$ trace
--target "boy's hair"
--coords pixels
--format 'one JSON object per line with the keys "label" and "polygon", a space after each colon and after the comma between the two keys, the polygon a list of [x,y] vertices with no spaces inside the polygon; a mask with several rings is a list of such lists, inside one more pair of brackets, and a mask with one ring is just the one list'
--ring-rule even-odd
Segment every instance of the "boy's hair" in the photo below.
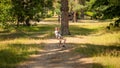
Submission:
{"label": "boy's hair", "polygon": [[59,30],[59,27],[55,27],[55,30]]}

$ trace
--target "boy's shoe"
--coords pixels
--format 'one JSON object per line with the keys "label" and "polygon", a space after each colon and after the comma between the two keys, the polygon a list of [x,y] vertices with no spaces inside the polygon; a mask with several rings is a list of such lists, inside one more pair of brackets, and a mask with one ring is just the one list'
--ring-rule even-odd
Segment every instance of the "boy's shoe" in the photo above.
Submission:
{"label": "boy's shoe", "polygon": [[65,45],[61,46],[64,47],[65,47]]}

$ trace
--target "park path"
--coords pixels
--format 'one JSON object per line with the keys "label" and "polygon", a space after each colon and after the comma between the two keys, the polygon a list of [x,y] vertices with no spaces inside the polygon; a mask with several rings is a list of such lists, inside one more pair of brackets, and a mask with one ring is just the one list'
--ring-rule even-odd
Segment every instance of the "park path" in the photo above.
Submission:
{"label": "park path", "polygon": [[[40,51],[40,53],[36,55],[32,55],[30,59],[27,59],[29,60],[23,63],[19,66],[16,68],[92,68],[92,59],[88,57],[86,57],[84,56],[73,52],[74,47],[75,46],[71,44],[67,44],[66,47],[67,48],[61,47],[59,47],[56,40],[52,39],[47,40],[43,41],[45,43],[44,48],[44,49]],[[52,43],[53,42],[55,43]]]}

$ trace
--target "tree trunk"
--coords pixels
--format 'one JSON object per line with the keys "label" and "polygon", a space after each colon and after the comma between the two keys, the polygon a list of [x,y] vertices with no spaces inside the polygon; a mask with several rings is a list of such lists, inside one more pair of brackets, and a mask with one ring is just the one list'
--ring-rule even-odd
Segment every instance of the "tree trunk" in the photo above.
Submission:
{"label": "tree trunk", "polygon": [[77,12],[75,11],[73,15],[73,22],[77,22]]}
{"label": "tree trunk", "polygon": [[[80,14],[81,19],[84,19],[84,14],[85,10],[83,9],[81,9],[81,16]],[[80,4],[84,6],[85,6],[85,0],[79,0]]]}
{"label": "tree trunk", "polygon": [[81,9],[81,19],[84,19],[84,9]]}
{"label": "tree trunk", "polygon": [[25,21],[26,25],[28,26],[32,25],[30,23],[30,19],[28,17]]}
{"label": "tree trunk", "polygon": [[68,9],[69,11],[68,4],[68,0],[61,0],[61,34],[64,35],[70,35],[69,28],[68,15]]}
{"label": "tree trunk", "polygon": [[17,27],[19,27],[19,23],[20,23],[18,19],[17,21]]}
{"label": "tree trunk", "polygon": [[58,15],[58,20],[59,24],[61,21],[61,17],[62,16]]}

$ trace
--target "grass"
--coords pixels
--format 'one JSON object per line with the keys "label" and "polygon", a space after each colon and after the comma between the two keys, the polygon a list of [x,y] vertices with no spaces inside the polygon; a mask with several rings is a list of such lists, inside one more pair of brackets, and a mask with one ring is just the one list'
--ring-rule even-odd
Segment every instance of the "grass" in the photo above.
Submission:
{"label": "grass", "polygon": [[[102,65],[103,67],[100,68],[119,68],[120,66],[120,62],[119,64],[120,57],[114,57],[108,56],[110,57],[106,56],[102,56],[102,58],[100,57],[95,57],[96,62]],[[99,66],[94,66],[94,68],[99,68]],[[103,60],[104,60],[104,61],[103,62]]]}
{"label": "grass", "polygon": [[103,34],[99,35],[101,34],[91,36],[90,35],[89,40],[91,40],[91,42],[93,42],[95,44],[110,45],[116,45],[116,46],[120,44],[120,32],[117,33],[115,32],[111,33],[107,33]]}
{"label": "grass", "polygon": [[109,23],[97,23],[99,24],[95,23],[87,23],[83,24],[84,23],[80,24],[79,24],[71,26],[71,30],[73,31],[74,35],[73,35],[74,37],[85,36],[86,40],[87,38],[88,43],[75,44],[73,45],[77,45],[76,50],[75,48],[75,52],[77,52],[81,54],[85,55],[89,57],[92,57],[97,65],[95,64],[93,64],[93,68],[119,68],[120,66],[119,62],[120,60],[120,33],[119,31],[115,32],[117,31],[110,31],[105,29],[105,26]]}
{"label": "grass", "polygon": [[49,22],[58,22],[58,18],[57,17],[53,17],[51,18],[46,18],[42,21]]}
{"label": "grass", "polygon": [[[84,23],[70,23],[70,31],[72,35],[66,37],[76,37],[80,39],[87,39],[87,43],[83,42],[84,43],[79,43],[81,41],[77,39],[78,43],[70,43],[71,44],[76,45],[75,53],[76,52],[77,52],[86,56],[91,57],[93,58],[96,64],[93,64],[93,68],[119,68],[120,66],[119,62],[120,58],[120,33],[118,30],[117,32],[106,30],[105,27],[110,23],[104,23],[103,20],[101,24],[101,22],[93,23],[88,23],[90,22]],[[2,29],[0,29],[0,68],[15,68],[18,64],[23,62],[27,60],[28,59],[30,55],[37,54],[43,47],[44,43],[42,43],[43,38],[44,40],[55,37],[54,36],[54,27],[56,26],[60,26],[57,24],[40,24],[40,25],[28,27],[20,26],[20,27],[15,29],[11,27],[10,29],[6,31]],[[46,19],[45,21],[49,22],[49,20],[52,20],[54,23],[54,19],[50,18],[51,19]],[[83,38],[80,37],[83,36]]]}
{"label": "grass", "polygon": [[0,68],[15,68],[16,65],[21,62],[27,60],[28,57],[29,59],[29,55],[36,54],[38,53],[38,50],[42,48],[42,44],[41,47],[39,44],[39,46],[36,44],[7,44],[9,45],[3,44],[5,45],[0,45]]}
{"label": "grass", "polygon": [[15,29],[11,27],[11,29],[9,29],[6,31],[1,30],[0,33],[0,68],[15,68],[18,64],[23,62],[27,60],[28,59],[30,55],[37,54],[39,51],[40,50],[43,48],[44,43],[42,43],[42,40],[45,39],[52,38],[53,35],[54,37],[52,30],[54,30],[54,27],[57,25],[49,25],[45,24],[44,26],[44,24],[42,25],[28,27],[20,26],[20,27]]}

